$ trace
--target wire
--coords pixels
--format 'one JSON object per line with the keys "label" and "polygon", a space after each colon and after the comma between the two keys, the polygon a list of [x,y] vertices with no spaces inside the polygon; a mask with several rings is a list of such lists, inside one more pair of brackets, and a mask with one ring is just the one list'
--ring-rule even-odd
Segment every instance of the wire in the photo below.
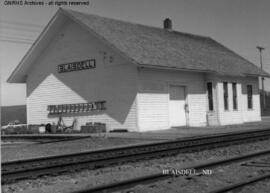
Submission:
{"label": "wire", "polygon": [[41,32],[43,30],[41,29],[31,29],[23,28],[16,26],[7,26],[5,27],[0,27],[2,28],[1,31],[4,30],[14,30],[19,31],[17,30],[21,31],[25,31],[33,33]]}
{"label": "wire", "polygon": [[10,25],[14,25],[18,26],[17,25],[25,27],[25,26],[29,27],[38,28],[42,28],[45,26],[31,23],[27,23],[12,21],[4,20],[0,20],[0,25],[1,23],[3,24]]}
{"label": "wire", "polygon": [[33,44],[33,42],[23,41],[19,40],[15,40],[1,39],[0,37],[0,41],[5,42],[15,43],[18,44],[18,43],[21,44]]}
{"label": "wire", "polygon": [[[0,41],[5,42],[15,43],[24,44],[33,44],[34,40],[30,38],[34,36],[36,37],[41,31],[43,27],[43,26],[35,24],[23,23],[17,22],[5,21],[1,20],[0,23],[1,28],[0,35]],[[13,31],[18,32],[18,31],[22,32],[21,34],[15,33],[8,33]]]}
{"label": "wire", "polygon": [[28,34],[24,34],[12,33],[0,33],[0,38],[1,36],[4,37],[19,38],[21,38],[26,39],[24,38],[29,39],[37,39],[35,38],[39,35],[37,34],[33,35],[29,34],[28,36]]}
{"label": "wire", "polygon": [[7,36],[9,35],[5,36],[4,36],[0,34],[0,38],[14,39],[19,39],[29,41],[34,41],[34,39],[28,38],[30,36],[26,37],[28,36],[19,36],[21,37],[15,36]]}
{"label": "wire", "polygon": [[35,39],[31,39],[24,37],[9,36],[1,36],[0,34],[0,38],[2,39],[15,40],[26,41],[33,42],[34,40]]}

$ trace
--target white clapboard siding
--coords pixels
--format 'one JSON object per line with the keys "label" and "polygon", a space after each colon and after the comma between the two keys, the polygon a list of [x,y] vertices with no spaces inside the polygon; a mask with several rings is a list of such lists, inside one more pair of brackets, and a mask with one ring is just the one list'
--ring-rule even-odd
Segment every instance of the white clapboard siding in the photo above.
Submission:
{"label": "white clapboard siding", "polygon": [[186,95],[186,103],[188,104],[190,111],[187,116],[188,120],[188,125],[193,126],[206,126],[206,107],[207,105],[205,84],[203,74],[197,73],[183,72],[165,71],[145,69],[146,70],[140,70],[138,78],[139,82],[138,107],[138,119],[140,131],[150,130],[150,128],[155,129],[164,129],[169,128],[169,85],[177,85],[185,87]]}
{"label": "white clapboard siding", "polygon": [[[221,125],[241,124],[245,122],[261,121],[260,108],[260,101],[258,89],[258,80],[255,78],[232,78],[226,77],[222,79],[224,80],[218,82],[217,85],[217,89],[219,101],[218,100],[219,116],[219,120]],[[247,99],[246,88],[247,84],[251,84],[253,89],[253,109],[248,111],[247,106]],[[238,109],[236,110],[233,109],[232,83],[233,82],[237,82]],[[228,94],[229,108],[228,110],[224,110],[224,104],[223,87],[223,81],[225,81],[228,82]]]}
{"label": "white clapboard siding", "polygon": [[164,93],[159,93],[161,94],[155,93],[138,93],[138,102],[139,106],[138,107],[139,121],[139,125],[140,131],[157,130],[168,129],[169,127],[169,119],[168,114],[169,116],[168,107],[168,95]]}
{"label": "white clapboard siding", "polygon": [[[28,74],[27,83],[27,102],[28,124],[42,124],[57,122],[58,117],[48,116],[47,105],[82,103],[106,100],[106,111],[67,115],[62,118],[67,125],[71,125],[75,116],[78,121],[78,129],[87,122],[99,122],[106,123],[109,130],[117,128],[126,128],[132,131],[137,130],[137,125],[136,96],[137,92],[136,77],[136,67],[129,62],[90,33],[83,29],[77,24],[70,22],[60,31],[55,36],[48,46],[38,58]],[[80,61],[87,59],[96,59],[96,68],[92,69],[62,73],[57,73],[57,65],[60,64]]]}

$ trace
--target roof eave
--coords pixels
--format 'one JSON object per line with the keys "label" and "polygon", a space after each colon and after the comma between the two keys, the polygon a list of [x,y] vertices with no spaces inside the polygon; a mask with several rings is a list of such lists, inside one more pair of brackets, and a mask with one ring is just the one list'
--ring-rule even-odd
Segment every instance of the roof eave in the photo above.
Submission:
{"label": "roof eave", "polygon": [[217,74],[217,72],[209,70],[202,70],[187,68],[182,68],[176,67],[170,66],[172,67],[167,66],[163,66],[148,64],[140,64],[139,63],[138,68],[144,69],[143,68],[155,69],[168,70],[186,71],[191,72],[195,72],[208,73],[212,73]]}
{"label": "roof eave", "polygon": [[270,78],[270,74],[266,73],[260,74],[247,74],[246,72],[245,76],[250,77],[265,77]]}
{"label": "roof eave", "polygon": [[187,68],[169,67],[156,65],[150,64],[139,64],[138,67],[140,69],[146,68],[151,69],[169,70],[185,71],[192,72],[210,73],[211,73],[219,75],[224,76],[243,77],[266,77],[270,78],[270,74],[269,74],[265,72],[262,74],[248,74],[248,73],[236,75],[226,74],[221,74],[215,71],[209,70],[202,70]]}

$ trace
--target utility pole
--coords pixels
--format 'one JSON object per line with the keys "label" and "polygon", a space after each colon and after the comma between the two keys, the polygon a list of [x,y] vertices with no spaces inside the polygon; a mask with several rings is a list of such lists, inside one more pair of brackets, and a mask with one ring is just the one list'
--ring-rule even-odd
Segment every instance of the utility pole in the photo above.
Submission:
{"label": "utility pole", "polygon": [[[265,102],[265,98],[264,85],[264,77],[261,76],[262,88],[262,98],[263,110],[265,110],[266,106]],[[260,61],[261,69],[263,72],[263,68],[262,55],[262,51],[266,48],[259,46],[255,47],[258,49],[260,56]]]}

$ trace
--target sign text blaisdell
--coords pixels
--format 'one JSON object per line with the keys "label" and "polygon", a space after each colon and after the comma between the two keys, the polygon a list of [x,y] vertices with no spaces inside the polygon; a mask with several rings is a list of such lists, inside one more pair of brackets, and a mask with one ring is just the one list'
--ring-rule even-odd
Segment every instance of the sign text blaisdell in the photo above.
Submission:
{"label": "sign text blaisdell", "polygon": [[58,65],[58,73],[69,72],[73,71],[77,71],[91,69],[96,68],[96,64],[95,59],[88,59],[90,60],[86,60],[77,62],[68,63],[66,64],[62,64]]}

